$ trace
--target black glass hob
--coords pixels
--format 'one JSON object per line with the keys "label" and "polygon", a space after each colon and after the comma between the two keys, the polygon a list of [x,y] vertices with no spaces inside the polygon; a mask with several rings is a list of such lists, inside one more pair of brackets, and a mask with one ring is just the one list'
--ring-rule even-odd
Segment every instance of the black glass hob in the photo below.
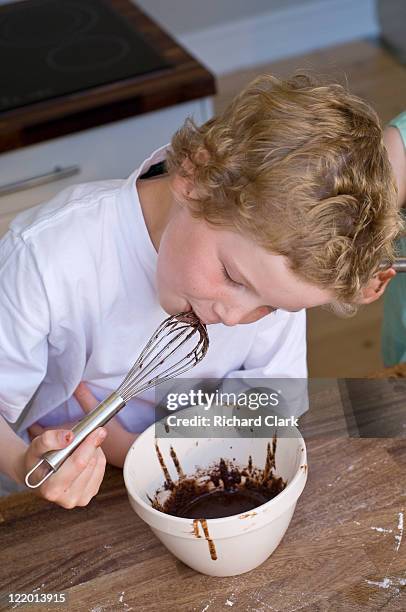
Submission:
{"label": "black glass hob", "polygon": [[115,8],[108,0],[30,0],[0,6],[0,112],[20,107],[40,101],[88,89],[92,87],[167,68],[169,65]]}

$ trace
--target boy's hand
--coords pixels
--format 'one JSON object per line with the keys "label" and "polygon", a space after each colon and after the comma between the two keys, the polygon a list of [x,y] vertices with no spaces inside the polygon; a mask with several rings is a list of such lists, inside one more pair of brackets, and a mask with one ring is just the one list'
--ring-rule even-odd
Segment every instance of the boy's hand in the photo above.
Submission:
{"label": "boy's hand", "polygon": [[[72,454],[52,476],[36,491],[44,498],[68,509],[78,506],[86,506],[92,498],[98,491],[104,475],[106,460],[100,446],[106,436],[104,428],[98,428],[84,440]],[[70,430],[45,430],[33,440],[25,453],[24,462],[26,471],[30,470],[40,459],[45,452],[64,448],[72,441],[73,435]]]}
{"label": "boy's hand", "polygon": [[[108,434],[106,440],[103,444],[103,451],[109,464],[119,467],[123,466],[125,457],[130,447],[136,438],[138,434],[131,433],[124,429],[117,419],[113,417],[104,427]],[[74,395],[82,409],[87,414],[93,410],[99,403],[88,388],[85,383],[81,382],[76,389]],[[36,436],[46,431],[38,423],[34,423],[29,429],[30,436]],[[64,429],[70,429],[75,423],[67,423],[59,426]]]}
{"label": "boy's hand", "polygon": [[[102,447],[108,463],[122,469],[127,452],[139,434],[129,432],[121,425],[117,418],[113,417],[104,427],[107,431],[108,435]],[[81,382],[78,386],[74,395],[84,412],[88,413],[92,411],[99,403],[88,388],[85,383]]]}

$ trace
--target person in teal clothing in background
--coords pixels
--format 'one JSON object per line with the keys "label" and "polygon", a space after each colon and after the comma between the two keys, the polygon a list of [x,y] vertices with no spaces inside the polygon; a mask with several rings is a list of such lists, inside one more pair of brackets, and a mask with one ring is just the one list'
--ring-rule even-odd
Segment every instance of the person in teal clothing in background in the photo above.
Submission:
{"label": "person in teal clothing in background", "polygon": [[[382,331],[382,355],[385,366],[392,366],[402,362],[406,362],[406,274],[397,274],[389,284],[384,295],[384,319]],[[406,112],[404,112],[391,121],[385,131],[384,139],[390,161],[392,165],[397,181],[399,206],[403,208],[405,223],[406,221]],[[406,256],[406,231],[404,236],[400,237],[397,243],[397,256]]]}

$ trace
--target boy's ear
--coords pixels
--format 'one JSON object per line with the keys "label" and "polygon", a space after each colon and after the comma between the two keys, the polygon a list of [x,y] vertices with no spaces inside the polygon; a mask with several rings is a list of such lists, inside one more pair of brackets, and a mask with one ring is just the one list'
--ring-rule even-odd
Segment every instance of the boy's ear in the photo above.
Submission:
{"label": "boy's ear", "polygon": [[178,174],[175,174],[172,179],[172,190],[175,194],[178,202],[184,204],[189,196],[193,196],[194,194],[192,186],[192,182],[188,179]]}
{"label": "boy's ear", "polygon": [[189,195],[190,187],[190,181],[184,177],[179,175],[180,174],[175,174],[172,179],[172,189],[175,193],[178,201],[183,203],[185,200],[187,195]]}
{"label": "boy's ear", "polygon": [[376,274],[366,287],[362,289],[361,296],[357,299],[356,303],[361,304],[369,304],[375,301],[380,298],[383,294],[388,284],[392,278],[396,275],[396,271],[392,268],[386,269],[388,270],[383,270]]}
{"label": "boy's ear", "polygon": [[186,202],[187,197],[196,198],[196,190],[194,189],[193,178],[193,167],[189,159],[184,159],[182,163],[183,168],[184,168],[189,176],[185,177],[177,173],[173,176],[172,181],[172,188],[176,195],[179,202]]}
{"label": "boy's ear", "polygon": [[[187,196],[193,199],[197,199],[197,193],[194,182],[194,173],[195,169],[192,163],[188,157],[185,157],[182,162],[182,167],[186,174],[186,177],[175,174],[172,180],[172,188],[175,192],[180,202],[185,202]],[[208,152],[204,148],[200,148],[196,155],[197,162],[205,164],[208,161],[210,157]]]}

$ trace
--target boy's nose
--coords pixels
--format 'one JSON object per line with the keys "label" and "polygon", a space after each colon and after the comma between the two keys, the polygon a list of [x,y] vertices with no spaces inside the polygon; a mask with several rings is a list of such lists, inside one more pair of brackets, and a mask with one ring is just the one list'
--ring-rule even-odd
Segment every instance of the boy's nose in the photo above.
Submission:
{"label": "boy's nose", "polygon": [[255,322],[259,320],[274,311],[274,310],[267,306],[263,306],[256,308],[256,309],[245,316],[240,320],[240,324],[247,324]]}
{"label": "boy's nose", "polygon": [[220,305],[216,305],[213,309],[224,325],[229,326],[234,326],[238,324],[247,324],[252,323],[262,318],[271,312],[270,307],[263,306],[250,311],[243,311],[237,308],[224,308]]}
{"label": "boy's nose", "polygon": [[239,324],[241,317],[242,313],[240,312],[238,308],[227,308],[220,304],[213,305],[213,310],[218,318],[219,318],[224,325],[229,326],[234,326]]}

